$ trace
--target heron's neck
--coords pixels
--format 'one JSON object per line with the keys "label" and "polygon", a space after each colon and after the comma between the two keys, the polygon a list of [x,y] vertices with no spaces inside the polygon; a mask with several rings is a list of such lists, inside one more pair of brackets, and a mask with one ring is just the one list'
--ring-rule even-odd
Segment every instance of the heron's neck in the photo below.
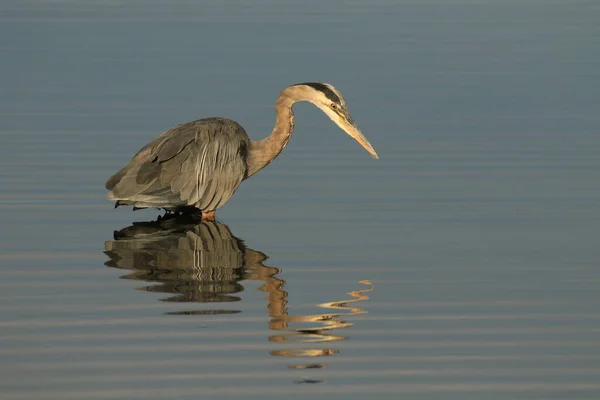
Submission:
{"label": "heron's neck", "polygon": [[293,104],[298,101],[303,101],[304,99],[284,90],[279,96],[275,104],[276,114],[276,121],[271,135],[264,139],[257,141],[251,141],[248,151],[247,158],[248,171],[247,172],[247,178],[253,175],[265,167],[280,154],[290,140],[294,127],[294,115],[292,109]]}

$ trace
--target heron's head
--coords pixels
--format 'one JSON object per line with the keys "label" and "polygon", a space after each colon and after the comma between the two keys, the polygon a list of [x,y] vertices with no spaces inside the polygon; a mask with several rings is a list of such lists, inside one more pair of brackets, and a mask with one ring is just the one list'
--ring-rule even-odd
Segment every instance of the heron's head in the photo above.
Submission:
{"label": "heron's head", "polygon": [[310,83],[302,83],[292,86],[295,88],[302,89],[303,95],[303,100],[309,101],[319,108],[346,133],[360,143],[375,159],[379,157],[369,142],[352,119],[345,102],[341,94],[336,88],[329,84],[312,82]]}

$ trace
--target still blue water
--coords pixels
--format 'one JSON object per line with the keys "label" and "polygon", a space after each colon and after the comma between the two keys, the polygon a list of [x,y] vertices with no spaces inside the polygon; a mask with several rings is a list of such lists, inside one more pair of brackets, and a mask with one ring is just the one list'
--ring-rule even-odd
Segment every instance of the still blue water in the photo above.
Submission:
{"label": "still blue water", "polygon": [[[234,397],[256,399],[272,396],[357,399],[376,398],[596,399],[600,397],[600,186],[600,95],[600,8],[595,2],[521,1],[418,1],[245,2],[47,1],[0,2],[0,358],[0,388],[3,399],[170,399]],[[243,185],[218,215],[219,224],[150,224],[161,212],[113,209],[103,185],[141,146],[175,124],[209,116],[225,116],[239,121],[254,140],[266,136],[272,128],[275,95],[288,84],[321,80],[335,85],[343,94],[354,117],[381,157],[376,161],[310,104],[297,105],[295,135],[278,160]]]}

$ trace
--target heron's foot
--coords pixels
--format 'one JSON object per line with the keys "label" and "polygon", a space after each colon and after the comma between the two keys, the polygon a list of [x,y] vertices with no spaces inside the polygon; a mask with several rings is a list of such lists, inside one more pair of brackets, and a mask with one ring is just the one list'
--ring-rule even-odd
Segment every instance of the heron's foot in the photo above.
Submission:
{"label": "heron's foot", "polygon": [[178,206],[178,207],[170,209],[166,209],[166,214],[164,215],[171,214],[176,216],[193,215],[200,215],[201,211],[201,210],[193,206]]}
{"label": "heron's foot", "polygon": [[202,211],[202,220],[205,221],[215,221],[215,216],[216,212],[214,211]]}

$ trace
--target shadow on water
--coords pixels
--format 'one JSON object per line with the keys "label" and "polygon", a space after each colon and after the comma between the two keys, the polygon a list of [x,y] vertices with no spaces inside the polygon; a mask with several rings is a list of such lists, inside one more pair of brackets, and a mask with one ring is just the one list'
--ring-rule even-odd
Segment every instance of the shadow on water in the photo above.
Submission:
{"label": "shadow on water", "polygon": [[[288,311],[288,294],[284,288],[286,281],[280,278],[281,270],[262,264],[268,258],[264,253],[247,248],[242,240],[233,235],[226,224],[200,221],[191,217],[180,216],[176,217],[163,217],[151,222],[135,222],[130,226],[114,232],[114,240],[105,242],[105,253],[110,259],[104,265],[131,271],[121,278],[152,282],[140,290],[171,294],[161,301],[185,303],[212,303],[235,302],[242,300],[239,294],[245,289],[241,283],[245,280],[255,280],[264,282],[258,289],[267,294],[267,305],[270,329],[276,332],[268,337],[270,342],[283,344],[287,342],[311,344],[308,348],[300,349],[277,348],[269,352],[272,356],[295,357],[315,357],[336,355],[339,351],[332,347],[320,348],[317,344],[346,340],[346,336],[337,334],[337,330],[354,325],[342,319],[346,315],[353,315],[367,313],[362,308],[356,307],[356,303],[368,300],[366,293],[373,290],[373,285],[367,280],[358,281],[366,287],[348,293],[352,299],[316,304],[317,307],[336,311],[311,315],[290,315]],[[224,310],[212,305],[211,309],[168,312],[172,315],[206,315],[239,313],[239,310]],[[325,368],[327,364],[320,363],[288,364],[291,369]],[[322,380],[300,380],[295,383],[322,383]]]}

